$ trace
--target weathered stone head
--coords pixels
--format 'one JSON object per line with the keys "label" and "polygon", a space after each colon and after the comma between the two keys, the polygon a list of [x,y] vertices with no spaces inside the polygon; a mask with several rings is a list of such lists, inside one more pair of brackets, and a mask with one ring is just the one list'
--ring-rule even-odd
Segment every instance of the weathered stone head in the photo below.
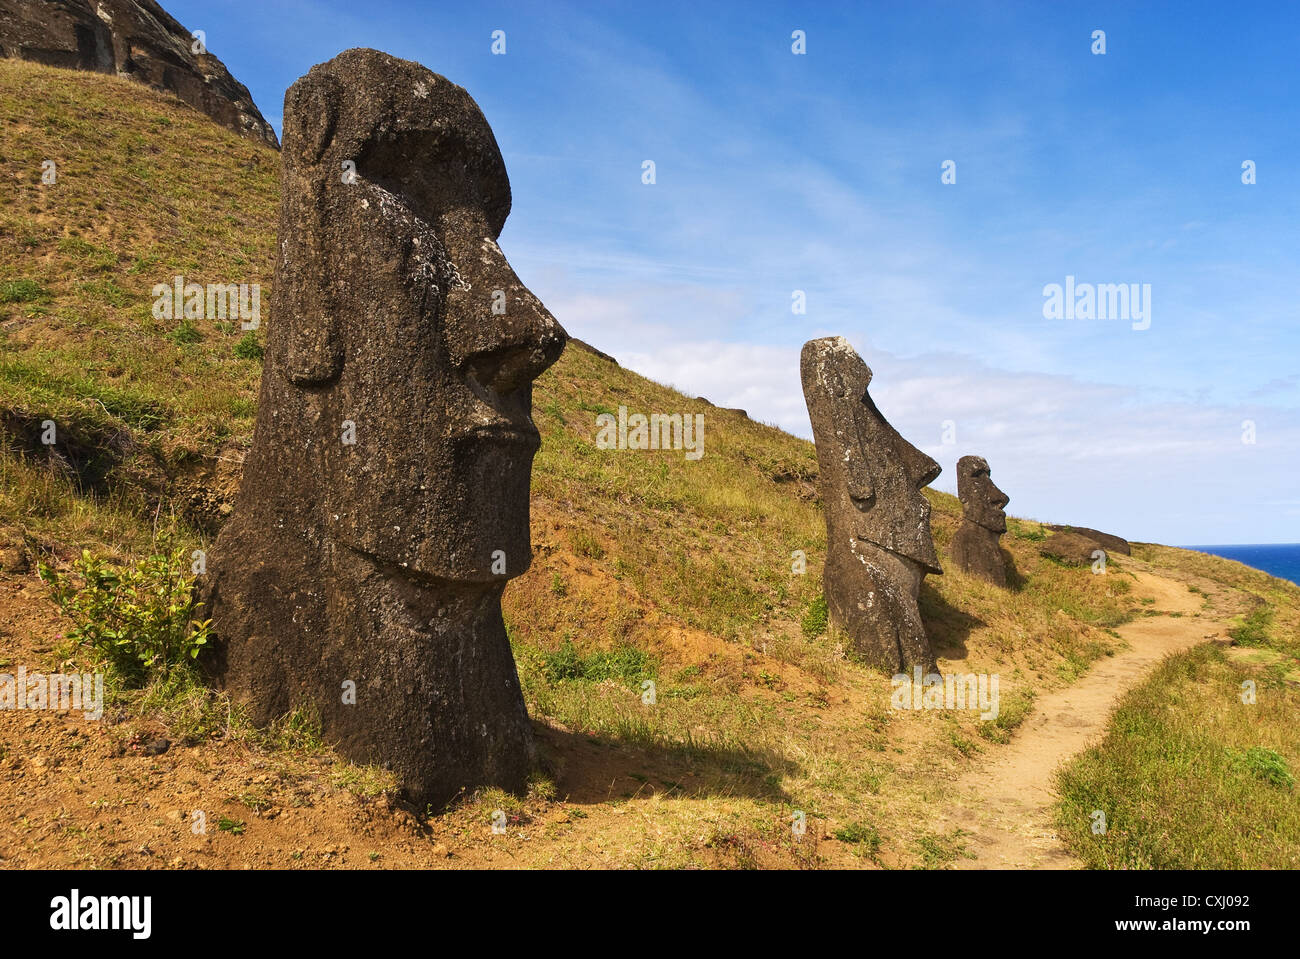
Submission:
{"label": "weathered stone head", "polygon": [[818,455],[819,484],[828,531],[825,591],[831,623],[849,636],[862,656],[888,669],[902,670],[917,664],[930,668],[935,662],[916,605],[921,582],[927,573],[941,573],[930,530],[930,506],[921,491],[941,473],[937,463],[907,442],[883,417],[867,392],[873,373],[843,337],[830,337],[806,342],[801,353],[801,376]]}
{"label": "weathered stone head", "polygon": [[321,486],[337,539],[406,571],[456,581],[491,581],[492,552],[504,551],[508,576],[523,573],[530,557],[527,501],[531,460],[540,439],[531,419],[531,381],[558,358],[567,338],[555,319],[518,279],[496,243],[510,208],[512,194],[493,131],[466,91],[419,65],[370,50],[349,50],[301,78],[286,94],[284,130],[284,210],[270,351],[288,385],[307,392],[326,390],[339,419],[324,431],[338,433],[343,419],[356,423],[356,445],[326,443]]}
{"label": "weathered stone head", "polygon": [[873,373],[844,337],[832,337],[806,342],[801,354],[801,375],[816,439],[818,419],[824,420],[832,432],[828,439],[838,454],[823,465],[819,456],[824,485],[830,485],[852,536],[883,547],[934,572],[941,573],[929,525],[931,507],[921,491],[941,473],[940,465],[907,442],[884,418],[867,392]]}
{"label": "weathered stone head", "polygon": [[958,460],[958,494],[963,507],[963,518],[951,546],[954,561],[963,571],[1001,586],[1007,585],[1006,561],[1000,547],[1000,536],[1007,531],[1005,508],[1010,499],[992,482],[989,465],[984,458],[968,455]]}
{"label": "weathered stone head", "polygon": [[416,802],[441,803],[476,785],[522,788],[532,763],[531,731],[499,610],[504,581],[527,570],[531,557],[528,498],[531,464],[540,437],[531,420],[531,383],[558,358],[568,337],[558,323],[517,278],[496,243],[510,207],[510,184],[492,130],[466,91],[418,64],[358,48],[316,66],[285,95],[281,218],[274,297],[255,433],[233,518],[219,538],[209,563],[209,607],[218,641],[209,670],[263,721],[304,704],[319,711],[325,733],[349,757],[390,766]]}
{"label": "weathered stone head", "polygon": [[969,455],[961,458],[957,463],[958,485],[958,495],[963,507],[963,516],[971,522],[991,532],[1002,534],[1006,532],[1006,516],[1005,509],[1010,499],[993,483],[989,466],[985,458]]}

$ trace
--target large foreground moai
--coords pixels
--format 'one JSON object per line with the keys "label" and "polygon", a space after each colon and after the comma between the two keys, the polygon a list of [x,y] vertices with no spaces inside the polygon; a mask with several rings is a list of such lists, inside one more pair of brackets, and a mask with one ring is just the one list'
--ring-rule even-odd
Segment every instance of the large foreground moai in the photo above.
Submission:
{"label": "large foreground moai", "polygon": [[832,337],[808,341],[801,351],[801,376],[819,462],[819,487],[829,535],[823,585],[831,624],[847,636],[863,659],[894,672],[933,668],[935,660],[916,604],[924,575],[941,572],[930,531],[930,506],[921,491],[940,474],[940,465],[907,442],[881,415],[867,391],[873,373],[843,337]]}
{"label": "large foreground moai", "polygon": [[535,757],[531,729],[500,611],[504,583],[530,566],[529,483],[539,435],[531,420],[531,383],[562,353],[567,337],[560,325],[516,277],[496,243],[512,202],[504,163],[489,125],[466,91],[420,65],[358,48],[315,67],[288,90],[285,100],[281,216],[272,314],[255,431],[234,513],[212,550],[204,591],[217,640],[207,669],[262,724],[300,705],[318,709],[326,738],[355,760],[380,763],[395,771],[412,801],[439,805],[478,785],[524,788]]}
{"label": "large foreground moai", "polygon": [[1000,546],[1000,538],[1007,530],[1005,509],[1010,499],[992,482],[988,462],[979,456],[964,456],[957,462],[958,495],[963,507],[963,518],[951,544],[952,558],[959,568],[967,573],[1003,587],[1007,586],[1007,573],[1004,556]]}

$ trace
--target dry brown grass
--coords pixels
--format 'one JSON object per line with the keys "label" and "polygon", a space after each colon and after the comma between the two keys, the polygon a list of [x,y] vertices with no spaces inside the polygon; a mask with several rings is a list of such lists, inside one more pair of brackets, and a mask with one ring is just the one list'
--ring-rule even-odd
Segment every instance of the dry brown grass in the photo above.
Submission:
{"label": "dry brown grass", "polygon": [[[481,864],[644,865],[942,865],[960,853],[963,837],[930,833],[930,817],[954,773],[1005,743],[1039,691],[1070,682],[1120,645],[1113,628],[1143,608],[1125,571],[1154,562],[1207,577],[1223,567],[1152,546],[1100,577],[1041,558],[1039,524],[1014,519],[1004,542],[1016,569],[1014,589],[998,590],[953,570],[927,581],[922,608],[946,671],[1000,673],[1007,719],[993,728],[971,717],[891,711],[889,678],[852,662],[837,637],[803,630],[804,615],[819,596],[825,529],[813,489],[817,465],[811,444],[732,412],[713,408],[576,348],[537,382],[533,414],[544,436],[533,482],[534,563],[506,592],[505,611],[528,699],[542,734],[552,787],[523,800],[533,836],[507,856],[484,844]],[[175,525],[197,545],[205,536],[188,525],[187,494],[194,482],[213,484],[219,455],[235,457],[251,436],[260,363],[234,355],[239,334],[200,320],[198,342],[180,342],[150,314],[150,288],[179,273],[201,281],[260,282],[268,324],[277,196],[277,155],[215,126],[200,114],[127,81],[0,60],[0,174],[16,188],[15,200],[0,210],[0,267],[6,280],[22,281],[0,305],[0,417],[27,422],[53,415],[93,451],[115,436],[125,453],[105,460],[99,484],[87,490],[30,454],[12,429],[0,458],[0,523],[54,559],[85,547],[127,558],[148,549],[155,524]],[[601,451],[594,446],[595,416],[623,404],[636,411],[706,414],[705,456],[688,462],[680,452]],[[960,510],[953,496],[931,492],[936,540],[944,556]],[[485,798],[447,813],[438,829],[480,838]],[[57,187],[39,185],[40,162],[49,157],[60,163]],[[792,839],[790,816],[805,813],[813,838]],[[655,706],[640,699],[644,680],[657,683]],[[806,575],[791,573],[796,549],[807,554]],[[1243,573],[1232,588],[1266,589]],[[1280,607],[1280,622],[1294,626],[1294,609]],[[562,656],[580,664],[568,673],[555,667]]]}

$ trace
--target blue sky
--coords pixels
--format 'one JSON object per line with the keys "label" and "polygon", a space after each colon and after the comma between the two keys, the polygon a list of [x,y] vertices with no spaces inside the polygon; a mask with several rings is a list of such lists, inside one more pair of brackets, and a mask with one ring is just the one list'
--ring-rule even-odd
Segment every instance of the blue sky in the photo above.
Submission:
{"label": "blue sky", "polygon": [[[1016,515],[1104,528],[1132,538],[1173,543],[1300,542],[1300,301],[1294,261],[1300,242],[1296,52],[1300,10],[1285,4],[912,3],[785,5],[761,3],[475,3],[169,0],[167,8],[221,57],[278,129],[284,89],[309,68],[350,46],[371,46],[424,64],[470,90],[492,124],[510,172],[515,206],[500,243],[516,270],[568,329],[641,373],[809,437],[798,377],[798,349],[809,337],[844,334],[874,369],[873,397],[901,432],[945,467],[935,487],[954,491],[956,459],[970,452],[986,456]],[[1127,321],[1044,319],[1044,285],[1077,282],[1151,284],[1151,328],[1135,331]],[[791,313],[791,291],[806,291],[807,314]],[[807,54],[791,53],[793,30],[806,31]],[[491,54],[491,33],[506,32],[506,55]],[[1242,184],[1242,161],[1255,161],[1257,184]],[[657,183],[641,183],[642,161],[654,160]],[[956,163],[956,184],[940,183],[943,161]],[[1096,29],[1106,31],[1106,55],[1090,52]],[[1253,422],[1255,443],[1243,443],[1244,422]],[[943,443],[945,420],[955,427],[955,443]]]}

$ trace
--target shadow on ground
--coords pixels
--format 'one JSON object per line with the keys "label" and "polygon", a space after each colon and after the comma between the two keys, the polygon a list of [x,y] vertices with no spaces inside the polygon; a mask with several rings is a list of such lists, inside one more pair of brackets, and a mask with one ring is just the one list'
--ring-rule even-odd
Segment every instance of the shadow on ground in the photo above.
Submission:
{"label": "shadow on ground", "polygon": [[967,655],[966,642],[973,630],[986,625],[984,621],[949,604],[938,591],[927,583],[923,583],[919,595],[919,610],[935,655],[950,659],[964,659]]}
{"label": "shadow on ground", "polygon": [[608,736],[586,734],[535,722],[539,753],[544,768],[555,778],[559,800],[587,804],[659,794],[669,797],[735,796],[781,801],[789,799],[779,785],[783,778],[797,772],[797,763],[770,752],[695,745],[662,745],[623,741]]}

